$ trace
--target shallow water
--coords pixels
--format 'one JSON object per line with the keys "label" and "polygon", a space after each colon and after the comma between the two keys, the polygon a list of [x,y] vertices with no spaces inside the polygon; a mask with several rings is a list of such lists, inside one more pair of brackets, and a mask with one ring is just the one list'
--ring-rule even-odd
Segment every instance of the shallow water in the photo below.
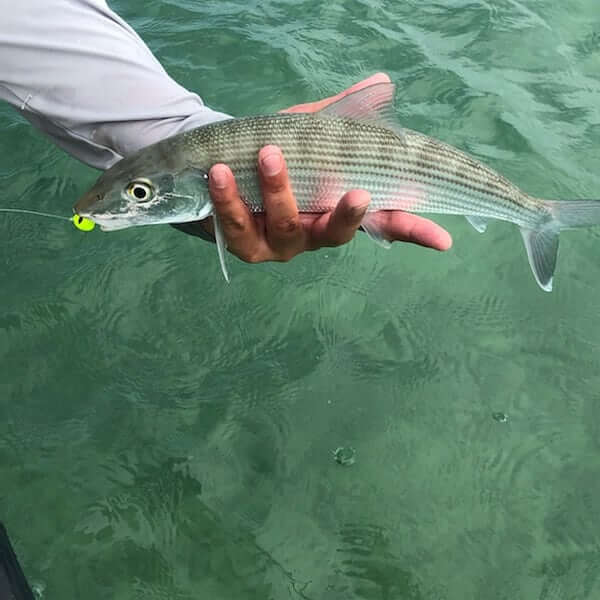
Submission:
{"label": "shallow water", "polygon": [[[27,573],[47,598],[174,599],[448,600],[583,599],[600,597],[600,408],[599,231],[563,233],[553,294],[540,292],[531,276],[518,231],[508,224],[495,223],[481,237],[460,217],[436,218],[454,234],[454,247],[447,255],[399,244],[386,253],[361,235],[349,246],[307,254],[285,265],[248,266],[231,258],[232,284],[223,283],[214,247],[163,226],[83,235],[61,222],[12,215],[0,217],[2,302],[0,309],[0,516],[11,532]],[[496,1],[394,2],[384,0],[221,2],[119,0],[111,5],[137,29],[173,76],[215,108],[237,115],[267,112],[336,92],[375,71],[386,71],[398,85],[398,116],[404,124],[469,151],[531,193],[550,198],[600,197],[597,176],[600,160],[600,17],[595,2]],[[73,200],[98,174],[53,147],[9,108],[1,106],[0,177],[2,204],[68,214]],[[353,446],[357,462],[339,466],[331,454],[338,446]]]}

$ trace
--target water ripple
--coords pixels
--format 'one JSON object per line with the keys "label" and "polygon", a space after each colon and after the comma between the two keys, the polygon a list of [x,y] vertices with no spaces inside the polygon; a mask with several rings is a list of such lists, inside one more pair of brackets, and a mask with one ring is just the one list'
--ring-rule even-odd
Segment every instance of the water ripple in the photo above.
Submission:
{"label": "water ripple", "polygon": [[[443,255],[399,244],[386,254],[360,234],[351,245],[303,255],[288,264],[246,265],[231,257],[232,284],[223,283],[213,246],[163,227],[81,235],[68,225],[13,215],[0,217],[2,302],[0,309],[0,512],[20,538],[31,577],[47,582],[47,597],[130,598],[426,598],[430,600],[598,597],[598,455],[599,315],[593,301],[600,276],[596,233],[574,232],[562,235],[555,293],[542,295],[532,280],[517,230],[497,222],[479,238],[461,218],[435,217],[454,234],[455,248]],[[530,192],[548,198],[596,197],[600,134],[597,6],[591,1],[572,6],[545,2],[464,0],[432,3],[377,0],[319,3],[313,0],[116,2],[111,4],[139,31],[173,77],[216,108],[240,115],[265,112],[332,94],[375,71],[386,70],[398,85],[399,121],[473,153]],[[64,214],[98,174],[76,163],[36,133],[18,114],[0,106],[6,151],[0,155],[3,204]],[[356,464],[339,466],[330,455],[341,444],[356,448]]]}

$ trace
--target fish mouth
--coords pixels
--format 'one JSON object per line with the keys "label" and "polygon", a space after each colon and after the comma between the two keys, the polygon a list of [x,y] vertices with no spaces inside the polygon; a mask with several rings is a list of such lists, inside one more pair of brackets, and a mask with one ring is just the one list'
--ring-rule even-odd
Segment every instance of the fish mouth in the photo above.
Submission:
{"label": "fish mouth", "polygon": [[130,220],[119,215],[103,214],[94,213],[93,211],[78,211],[76,214],[80,216],[88,218],[98,225],[102,231],[114,231],[128,228],[132,226],[132,222]]}
{"label": "fish mouth", "polygon": [[79,215],[85,217],[92,218],[94,215],[93,207],[97,206],[101,203],[102,199],[102,195],[98,193],[92,192],[88,192],[78,200],[75,204],[73,208],[74,212]]}
{"label": "fish mouth", "polygon": [[90,191],[80,198],[73,207],[73,210],[76,215],[89,219],[98,225],[104,231],[112,231],[126,228],[130,226],[129,222],[121,216],[103,212],[103,195],[97,192]]}
{"label": "fish mouth", "polygon": [[116,221],[108,222],[100,220],[96,220],[102,231],[115,231],[129,228],[131,225],[125,221]]}

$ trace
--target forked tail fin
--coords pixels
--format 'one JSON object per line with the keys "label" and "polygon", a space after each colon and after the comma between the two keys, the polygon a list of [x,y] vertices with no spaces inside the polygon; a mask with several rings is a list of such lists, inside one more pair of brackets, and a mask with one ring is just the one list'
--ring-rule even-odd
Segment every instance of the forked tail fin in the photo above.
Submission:
{"label": "forked tail fin", "polygon": [[0,599],[17,600],[35,600],[35,596],[26,580],[10,542],[4,526],[0,522]]}
{"label": "forked tail fin", "polygon": [[552,290],[553,276],[556,264],[559,242],[559,234],[561,230],[582,227],[588,227],[600,224],[600,200],[579,200],[575,201],[544,201],[552,218],[539,229],[533,229],[521,228],[521,233],[523,238],[531,268],[538,283],[542,289],[548,292]]}

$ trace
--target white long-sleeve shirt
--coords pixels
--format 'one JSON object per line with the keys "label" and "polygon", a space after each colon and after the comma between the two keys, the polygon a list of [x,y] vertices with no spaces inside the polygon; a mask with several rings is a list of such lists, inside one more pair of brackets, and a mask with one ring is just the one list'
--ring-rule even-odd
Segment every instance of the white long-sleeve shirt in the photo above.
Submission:
{"label": "white long-sleeve shirt", "polygon": [[99,169],[105,169],[123,157],[142,147],[181,131],[228,117],[205,106],[199,96],[186,90],[171,78],[136,32],[101,0],[0,0],[0,98],[9,102],[36,127],[51,137],[55,143],[80,160]]}

